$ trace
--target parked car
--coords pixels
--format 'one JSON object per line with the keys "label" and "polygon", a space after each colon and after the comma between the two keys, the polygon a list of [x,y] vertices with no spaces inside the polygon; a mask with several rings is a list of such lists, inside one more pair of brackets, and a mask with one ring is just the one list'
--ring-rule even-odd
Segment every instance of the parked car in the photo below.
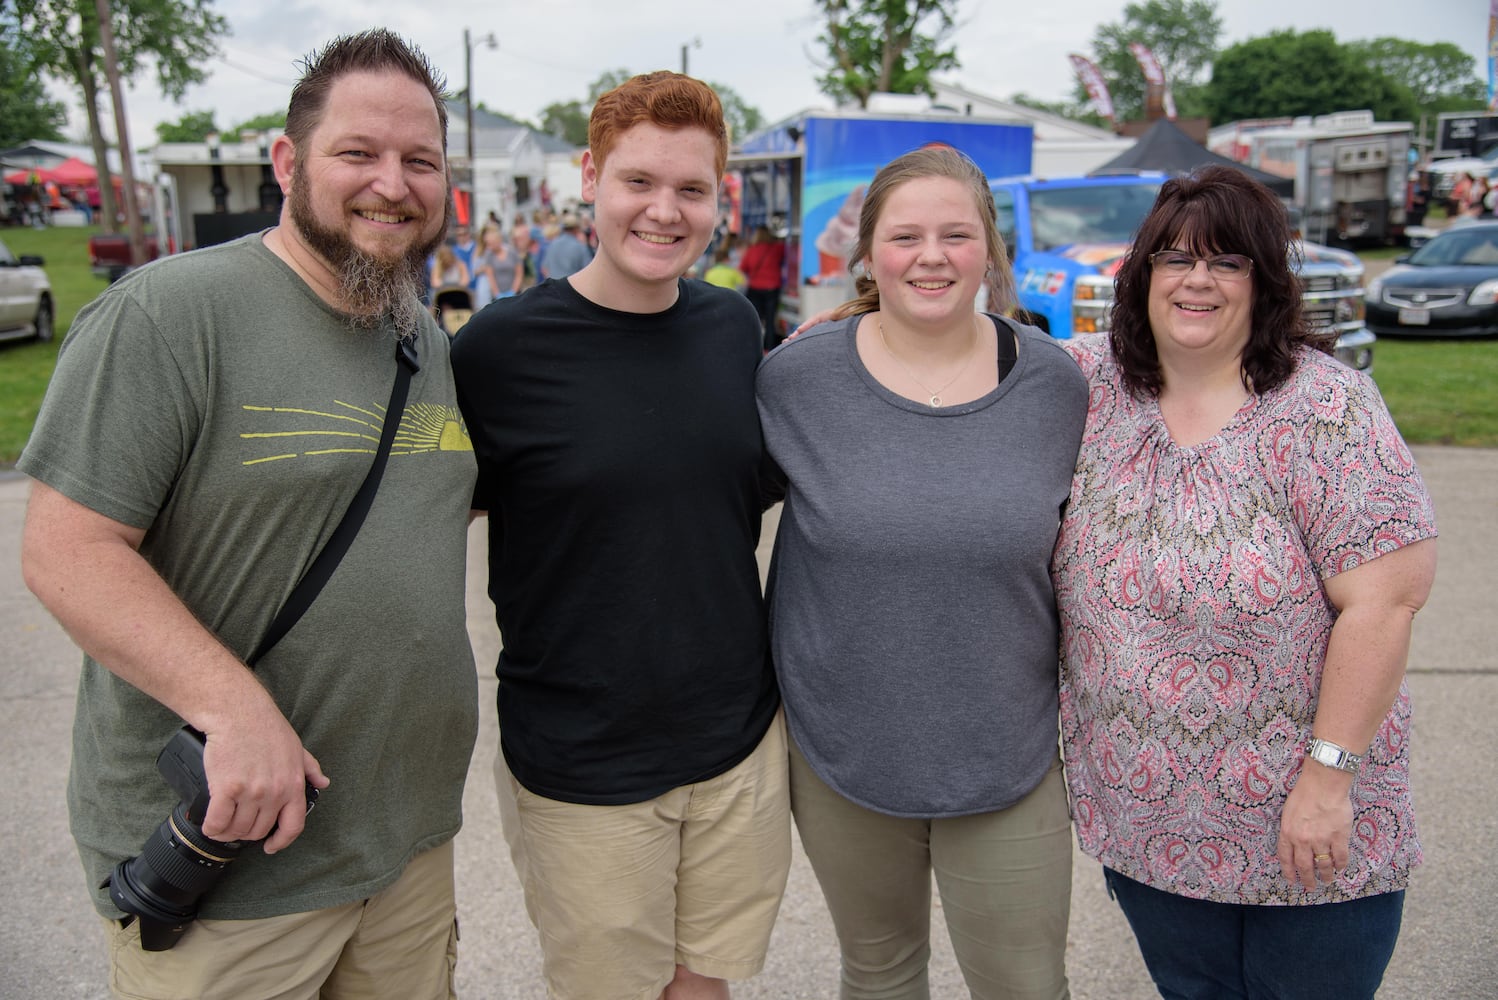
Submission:
{"label": "parked car", "polygon": [[[111,284],[131,268],[131,250],[128,236],[121,234],[108,234],[100,233],[89,238],[88,250],[92,272],[97,276],[107,277]],[[159,252],[156,237],[147,235],[145,242],[145,263],[156,259]]]}
{"label": "parked car", "polygon": [[1449,226],[1410,255],[1398,257],[1395,264],[1369,283],[1366,295],[1366,320],[1378,336],[1486,336],[1498,334],[1498,222],[1471,221]]}
{"label": "parked car", "polygon": [[32,337],[44,341],[53,339],[55,308],[49,281],[43,268],[44,260],[41,256],[26,255],[18,258],[0,241],[0,341],[23,339]]}

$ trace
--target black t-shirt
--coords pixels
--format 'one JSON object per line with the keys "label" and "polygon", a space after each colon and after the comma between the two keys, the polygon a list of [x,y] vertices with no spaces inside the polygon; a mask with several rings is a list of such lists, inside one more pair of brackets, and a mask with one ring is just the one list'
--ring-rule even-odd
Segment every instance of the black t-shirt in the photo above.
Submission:
{"label": "black t-shirt", "polygon": [[566,280],[552,280],[482,310],[456,338],[452,353],[459,398],[481,467],[474,507],[489,510],[490,583],[504,646],[497,665],[501,747],[516,778],[531,792],[558,800],[595,804],[636,803],[728,770],[752,752],[778,708],[755,555],[762,509],[759,480],[763,449],[753,391],[761,328],[743,295],[684,279],[676,305],[661,314],[632,314],[606,309],[579,295]]}

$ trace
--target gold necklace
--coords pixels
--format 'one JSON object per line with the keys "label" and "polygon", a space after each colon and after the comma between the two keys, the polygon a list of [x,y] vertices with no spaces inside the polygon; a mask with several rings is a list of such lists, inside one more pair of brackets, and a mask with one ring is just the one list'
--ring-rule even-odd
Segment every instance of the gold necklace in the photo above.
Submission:
{"label": "gold necklace", "polygon": [[934,409],[939,408],[943,405],[941,394],[964,374],[976,352],[970,348],[962,365],[953,377],[938,388],[933,390],[890,348],[882,326],[882,320],[876,320],[876,325],[882,342],[887,353],[919,386],[929,394],[929,406]]}

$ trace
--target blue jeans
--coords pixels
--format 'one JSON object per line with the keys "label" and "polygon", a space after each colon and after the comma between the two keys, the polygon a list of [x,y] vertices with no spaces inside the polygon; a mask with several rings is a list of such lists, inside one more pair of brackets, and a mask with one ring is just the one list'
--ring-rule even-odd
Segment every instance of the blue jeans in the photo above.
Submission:
{"label": "blue jeans", "polygon": [[1401,924],[1404,891],[1396,891],[1345,902],[1295,906],[1241,905],[1199,900],[1149,887],[1105,868],[1104,874],[1110,895],[1118,902],[1130,924],[1151,977],[1165,1000],[1330,1000],[1372,1000],[1393,952]]}

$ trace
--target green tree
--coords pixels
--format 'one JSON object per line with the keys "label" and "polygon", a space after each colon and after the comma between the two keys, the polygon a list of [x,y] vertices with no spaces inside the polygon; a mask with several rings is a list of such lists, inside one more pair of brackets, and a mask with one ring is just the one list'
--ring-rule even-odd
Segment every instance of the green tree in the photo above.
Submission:
{"label": "green tree", "polygon": [[[617,68],[603,73],[589,85],[588,101],[554,102],[543,109],[540,130],[578,146],[586,146],[588,142],[588,122],[592,104],[605,93],[635,75],[625,68]],[[746,103],[740,95],[730,87],[708,81],[707,85],[717,93],[723,106],[731,140],[735,141],[761,127],[764,117],[758,109]]]}
{"label": "green tree", "polygon": [[1477,76],[1476,61],[1458,46],[1448,42],[1425,44],[1392,37],[1382,37],[1367,41],[1348,42],[1345,46],[1353,58],[1377,70],[1390,79],[1401,82],[1409,89],[1415,102],[1417,116],[1425,116],[1433,122],[1438,112],[1476,110],[1486,106],[1486,83]]}
{"label": "green tree", "polygon": [[66,110],[62,103],[52,100],[26,55],[16,44],[16,25],[9,16],[0,13],[0,148],[15,147],[31,139],[58,140],[63,138],[62,129],[67,121]]}
{"label": "green tree", "polygon": [[818,39],[825,49],[829,66],[817,81],[820,91],[842,104],[853,100],[865,108],[871,95],[880,92],[935,95],[931,80],[933,73],[959,67],[954,47],[945,45],[955,31],[956,0],[817,0],[817,8],[827,24]]}
{"label": "green tree", "polygon": [[[284,129],[286,124],[286,110],[265,113],[252,117],[234,126],[228,130],[229,134],[236,136],[241,136],[247,132],[263,132],[273,129]],[[482,108],[482,102],[477,106]]]}
{"label": "green tree", "polygon": [[[1095,62],[1109,87],[1117,121],[1144,119],[1148,83],[1129,45],[1140,42],[1149,48],[1160,65],[1180,116],[1194,117],[1204,113],[1201,80],[1213,59],[1222,27],[1215,0],[1150,0],[1125,5],[1123,21],[1097,26],[1092,43]],[[1075,89],[1078,104],[1087,104],[1086,88],[1079,81]]]}
{"label": "green tree", "polygon": [[636,75],[627,69],[621,67],[606,71],[591,83],[589,87],[587,104],[591,109],[591,104],[604,94],[625,82]]}
{"label": "green tree", "polygon": [[1413,120],[1416,110],[1415,99],[1407,86],[1363,62],[1350,47],[1339,44],[1331,32],[1281,30],[1228,47],[1214,61],[1212,79],[1205,89],[1208,112],[1215,122],[1228,122],[1247,118],[1316,115],[1356,109],[1371,109],[1378,120]]}
{"label": "green tree", "polygon": [[1104,118],[1093,108],[1084,88],[1082,92],[1083,96],[1081,100],[1060,101],[1047,101],[1022,92],[1016,92],[1008,98],[1008,102],[1100,128],[1106,128],[1107,124]]}
{"label": "green tree", "polygon": [[209,134],[219,132],[213,111],[190,111],[181,116],[176,122],[160,122],[155,127],[158,143],[181,143],[202,142]]}
{"label": "green tree", "polygon": [[716,92],[723,106],[725,120],[728,127],[730,142],[735,143],[761,128],[764,123],[764,117],[758,109],[746,103],[742,97],[732,88],[722,84],[708,81],[708,85]]}
{"label": "green tree", "polygon": [[540,127],[541,130],[576,146],[586,146],[588,142],[588,122],[592,104],[603,94],[635,75],[625,68],[616,68],[604,72],[589,84],[587,100],[583,101],[554,102],[543,109]]}
{"label": "green tree", "polygon": [[[188,86],[206,79],[205,65],[218,50],[218,39],[229,31],[226,19],[210,9],[211,0],[111,0],[110,17],[121,81],[133,81],[153,65],[162,94],[179,102]],[[116,215],[100,110],[100,91],[105,86],[97,7],[94,0],[14,0],[15,17],[24,49],[35,67],[77,84],[86,115],[103,197],[102,224],[107,231],[114,230]]]}
{"label": "green tree", "polygon": [[539,129],[575,146],[586,146],[588,142],[588,127],[589,113],[587,107],[581,102],[575,101],[549,104],[543,110]]}

